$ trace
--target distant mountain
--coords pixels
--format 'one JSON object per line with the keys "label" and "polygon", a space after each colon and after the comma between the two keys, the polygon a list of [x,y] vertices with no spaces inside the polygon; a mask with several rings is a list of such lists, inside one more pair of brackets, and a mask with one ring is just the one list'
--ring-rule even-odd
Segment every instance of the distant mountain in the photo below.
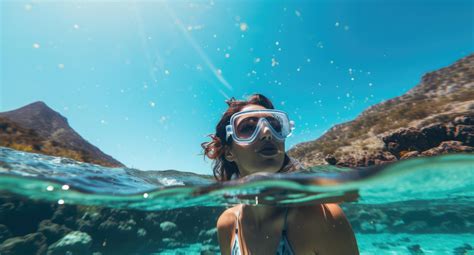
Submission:
{"label": "distant mountain", "polygon": [[110,156],[104,153],[99,149],[84,139],[69,126],[67,119],[52,109],[42,102],[36,102],[14,110],[0,113],[0,146],[8,147],[19,150],[57,156],[68,157],[80,161],[111,167],[123,167],[124,165]]}
{"label": "distant mountain", "polygon": [[306,166],[312,166],[322,164],[329,164],[352,167],[373,165],[412,157],[434,155],[450,152],[474,152],[474,54],[470,54],[452,65],[424,75],[420,83],[404,95],[394,98],[368,108],[354,120],[334,126],[318,139],[298,144],[289,150],[289,155],[298,159]]}

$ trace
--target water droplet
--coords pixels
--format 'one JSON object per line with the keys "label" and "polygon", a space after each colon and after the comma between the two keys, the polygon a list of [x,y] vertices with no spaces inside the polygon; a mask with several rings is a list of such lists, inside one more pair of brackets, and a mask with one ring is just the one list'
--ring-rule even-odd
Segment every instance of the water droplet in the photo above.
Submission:
{"label": "water droplet", "polygon": [[47,186],[46,190],[49,191],[53,191],[54,189],[54,187],[50,185],[48,186]]}
{"label": "water droplet", "polygon": [[274,67],[280,64],[279,63],[275,58],[272,58],[271,61],[272,61],[271,66]]}
{"label": "water droplet", "polygon": [[247,23],[243,22],[241,23],[240,24],[240,30],[243,32],[247,31],[248,27]]}
{"label": "water droplet", "polygon": [[68,187],[70,186],[66,184],[62,186],[62,190],[69,190],[70,187]]}
{"label": "water droplet", "polygon": [[63,199],[59,199],[57,203],[61,205],[65,204],[64,203],[64,200]]}
{"label": "water droplet", "polygon": [[33,46],[33,48],[37,49],[40,48],[40,44],[38,43],[34,43]]}

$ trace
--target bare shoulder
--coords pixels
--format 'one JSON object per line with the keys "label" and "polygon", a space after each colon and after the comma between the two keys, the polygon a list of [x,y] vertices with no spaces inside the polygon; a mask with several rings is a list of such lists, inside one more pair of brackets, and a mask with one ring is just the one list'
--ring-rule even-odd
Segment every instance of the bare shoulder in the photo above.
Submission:
{"label": "bare shoulder", "polygon": [[233,207],[226,210],[219,216],[217,223],[217,228],[223,230],[229,228],[233,228],[235,227],[236,215],[235,213],[237,209],[237,205],[236,207]]}
{"label": "bare shoulder", "polygon": [[346,217],[341,207],[337,204],[324,204],[323,203],[322,208],[326,214],[330,216],[328,219],[328,220],[337,221],[346,220]]}
{"label": "bare shoulder", "polygon": [[316,245],[311,249],[320,251],[323,254],[327,253],[332,254],[358,254],[358,248],[353,230],[342,209],[338,204],[320,204],[299,208],[297,214],[300,215],[299,219],[305,222],[307,237],[311,232],[311,236],[318,237],[319,241],[318,242],[307,240],[306,241],[312,242]]}
{"label": "bare shoulder", "polygon": [[231,247],[231,243],[233,238],[233,234],[236,222],[236,215],[235,213],[238,207],[238,206],[227,209],[219,216],[217,223],[218,240],[220,246],[221,254],[230,254]]}
{"label": "bare shoulder", "polygon": [[321,220],[325,222],[332,223],[336,221],[346,220],[346,217],[341,207],[337,204],[318,204],[316,205],[306,206],[298,208],[298,213],[308,217],[309,218],[304,218],[307,222],[308,220],[313,221],[317,221],[316,223],[320,224]]}

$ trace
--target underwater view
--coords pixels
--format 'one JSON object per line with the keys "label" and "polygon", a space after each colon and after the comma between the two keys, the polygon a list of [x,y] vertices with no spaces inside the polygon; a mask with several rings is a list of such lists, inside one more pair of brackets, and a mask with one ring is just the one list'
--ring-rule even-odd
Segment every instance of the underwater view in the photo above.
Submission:
{"label": "underwater view", "polygon": [[186,1],[4,0],[0,2],[0,255],[208,254],[410,254],[474,254],[474,2],[466,0],[362,1],[343,0],[299,1]]}

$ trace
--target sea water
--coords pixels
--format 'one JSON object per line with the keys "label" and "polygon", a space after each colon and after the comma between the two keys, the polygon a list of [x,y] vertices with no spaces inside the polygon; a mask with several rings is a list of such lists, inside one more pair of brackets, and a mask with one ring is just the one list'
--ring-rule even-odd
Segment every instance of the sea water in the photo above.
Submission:
{"label": "sea water", "polygon": [[[216,235],[215,222],[219,214],[228,207],[241,203],[253,205],[266,204],[277,206],[294,206],[332,201],[340,203],[354,231],[361,254],[474,254],[474,154],[452,154],[434,157],[417,158],[377,167],[358,169],[339,168],[332,166],[315,166],[303,172],[275,175],[258,175],[226,183],[217,183],[209,176],[173,171],[144,171],[126,168],[107,168],[62,158],[22,152],[0,147],[0,213],[0,225],[7,225],[17,218],[13,215],[5,216],[5,208],[16,208],[18,217],[22,215],[45,215],[35,221],[25,216],[21,231],[11,229],[9,238],[30,233],[38,231],[37,222],[45,219],[87,233],[94,239],[91,251],[103,254],[205,254],[219,253]],[[48,215],[39,209],[38,203],[49,204],[52,211]],[[114,239],[108,231],[117,223],[116,231],[123,231]],[[90,220],[107,214],[115,215],[101,220]],[[129,235],[134,234],[119,242],[121,235]],[[124,248],[114,251],[113,245]]]}

